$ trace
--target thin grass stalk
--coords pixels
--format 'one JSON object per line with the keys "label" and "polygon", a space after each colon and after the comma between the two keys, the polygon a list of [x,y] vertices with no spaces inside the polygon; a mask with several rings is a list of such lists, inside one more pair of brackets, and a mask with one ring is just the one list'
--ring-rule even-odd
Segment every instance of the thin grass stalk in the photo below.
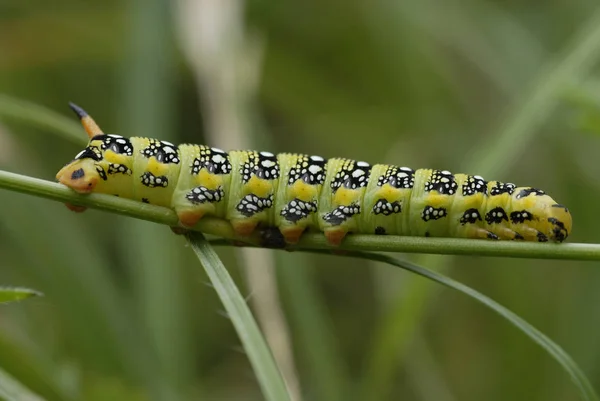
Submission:
{"label": "thin grass stalk", "polygon": [[203,266],[222,302],[240,338],[266,399],[270,401],[291,401],[286,385],[267,345],[244,299],[224,266],[211,246],[200,233],[187,233],[186,237]]}
{"label": "thin grass stalk", "polygon": [[4,94],[0,94],[0,117],[7,120],[21,121],[31,126],[35,126],[46,131],[50,131],[57,136],[77,144],[86,144],[86,138],[81,131],[81,125],[72,118],[67,117],[57,113],[52,110],[34,103],[20,99]]}
{"label": "thin grass stalk", "polygon": [[589,401],[598,401],[598,396],[586,376],[573,359],[558,345],[543,333],[511,311],[490,298],[471,288],[442,274],[410,262],[394,258],[388,255],[349,251],[346,256],[373,261],[377,261],[398,267],[463,293],[497,313],[508,321],[539,345],[552,357],[557,361],[570,377],[584,400]]}
{"label": "thin grass stalk", "polygon": [[0,398],[5,401],[44,401],[44,399],[30,390],[7,373],[0,369]]}

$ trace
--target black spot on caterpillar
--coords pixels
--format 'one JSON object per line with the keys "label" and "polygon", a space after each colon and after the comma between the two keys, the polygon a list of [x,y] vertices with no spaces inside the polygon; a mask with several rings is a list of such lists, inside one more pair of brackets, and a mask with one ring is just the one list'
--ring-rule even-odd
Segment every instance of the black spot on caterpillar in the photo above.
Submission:
{"label": "black spot on caterpillar", "polygon": [[295,243],[306,230],[322,231],[331,245],[339,245],[347,233],[472,238],[499,240],[564,241],[571,232],[572,220],[569,210],[539,189],[494,181],[487,181],[478,175],[455,174],[445,170],[419,169],[383,164],[372,165],[363,161],[288,153],[275,154],[255,151],[225,151],[203,145],[184,144],[179,146],[155,139],[104,134],[87,113],[77,106],[71,105],[91,139],[86,148],[56,174],[59,181],[80,193],[99,192],[172,208],[185,228],[194,226],[201,217],[211,215],[228,220],[238,235],[249,235],[259,226],[266,246],[280,247],[287,243]]}
{"label": "black spot on caterpillar", "polygon": [[71,179],[74,180],[76,180],[83,177],[84,175],[85,174],[83,169],[78,169],[74,171],[73,171],[71,175]]}

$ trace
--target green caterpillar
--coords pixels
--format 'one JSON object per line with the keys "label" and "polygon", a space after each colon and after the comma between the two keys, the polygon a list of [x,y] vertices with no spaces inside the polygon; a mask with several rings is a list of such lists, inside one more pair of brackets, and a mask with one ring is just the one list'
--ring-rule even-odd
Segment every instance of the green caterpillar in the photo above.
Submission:
{"label": "green caterpillar", "polygon": [[571,232],[572,220],[569,210],[538,189],[493,181],[486,181],[478,175],[453,174],[447,171],[401,167],[337,158],[326,160],[322,157],[288,153],[275,155],[268,152],[246,151],[225,151],[202,145],[185,144],[177,146],[161,140],[138,137],[126,138],[121,136],[104,134],[87,113],[78,106],[70,104],[90,137],[89,145],[57,173],[57,180],[80,193],[100,192],[171,208],[175,210],[183,227],[192,227],[204,216],[210,215],[229,220],[238,235],[250,235],[257,226],[278,228],[287,243],[295,243],[307,229],[322,231],[331,245],[339,245],[348,232],[364,234],[447,237],[563,242]]}

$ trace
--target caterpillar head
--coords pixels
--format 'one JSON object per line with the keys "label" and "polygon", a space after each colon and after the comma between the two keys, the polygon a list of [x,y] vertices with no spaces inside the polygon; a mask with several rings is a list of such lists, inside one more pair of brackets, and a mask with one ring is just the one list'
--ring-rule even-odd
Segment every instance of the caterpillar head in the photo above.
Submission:
{"label": "caterpillar head", "polygon": [[91,159],[77,159],[77,158],[65,166],[57,173],[56,178],[62,184],[80,193],[89,193],[94,190],[100,178],[97,170],[96,169],[96,163]]}

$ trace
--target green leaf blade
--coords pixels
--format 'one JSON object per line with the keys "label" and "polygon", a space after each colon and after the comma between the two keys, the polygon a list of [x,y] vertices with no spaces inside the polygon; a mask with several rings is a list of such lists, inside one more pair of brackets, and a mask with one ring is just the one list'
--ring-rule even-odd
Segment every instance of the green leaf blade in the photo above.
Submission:
{"label": "green leaf blade", "polygon": [[48,130],[57,136],[78,145],[85,144],[86,138],[82,130],[81,126],[76,120],[57,113],[52,110],[40,105],[24,100],[15,98],[4,94],[0,94],[0,119],[21,121],[44,130]]}
{"label": "green leaf blade", "polygon": [[211,246],[200,233],[189,233],[186,237],[209,277],[223,304],[238,334],[251,363],[260,385],[267,400],[272,401],[285,401],[291,399],[282,376],[277,367],[265,340],[245,301],[222,262]]}
{"label": "green leaf blade", "polygon": [[43,293],[32,289],[20,287],[0,287],[0,304],[4,304],[21,301],[33,297],[38,297],[43,296]]}
{"label": "green leaf blade", "polygon": [[7,373],[0,368],[0,399],[7,401],[44,401],[44,399],[34,393]]}
{"label": "green leaf blade", "polygon": [[386,263],[409,271],[467,295],[500,315],[512,324],[545,350],[552,356],[567,373],[573,381],[583,400],[590,401],[599,401],[598,396],[587,377],[568,353],[543,333],[510,310],[488,297],[475,290],[440,273],[422,267],[407,261],[399,260],[387,255],[359,252],[354,251],[345,255],[354,257]]}

